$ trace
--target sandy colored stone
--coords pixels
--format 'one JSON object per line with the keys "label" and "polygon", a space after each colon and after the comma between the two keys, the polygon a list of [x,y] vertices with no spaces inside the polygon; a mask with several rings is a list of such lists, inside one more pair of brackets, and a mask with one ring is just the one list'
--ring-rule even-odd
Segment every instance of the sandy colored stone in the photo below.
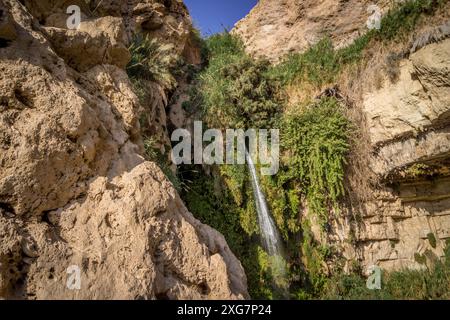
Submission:
{"label": "sandy colored stone", "polygon": [[0,39],[2,39],[8,41],[14,40],[17,36],[13,20],[10,13],[8,9],[3,2],[4,1],[0,1]]}
{"label": "sandy colored stone", "polygon": [[73,68],[79,71],[84,72],[97,65],[102,64],[112,64],[124,69],[132,57],[125,45],[127,41],[126,35],[122,19],[113,17],[104,17],[81,22],[77,29],[71,30],[63,28],[45,27],[45,30],[50,40],[55,51]]}
{"label": "sandy colored stone", "polygon": [[[243,268],[231,251],[222,235],[197,221],[187,210],[176,191],[157,165],[144,160],[141,134],[138,119],[145,106],[141,106],[124,69],[127,54],[110,55],[114,44],[123,44],[124,31],[120,29],[122,17],[98,17],[83,23],[80,31],[41,25],[50,15],[61,11],[63,2],[41,1],[37,4],[25,1],[25,8],[18,1],[8,0],[11,17],[18,26],[18,36],[0,51],[0,298],[39,299],[248,299],[246,278]],[[79,268],[81,275],[81,290],[70,290],[67,284],[71,265]],[[156,103],[164,110],[167,100]],[[155,85],[148,88],[164,92],[162,88]]]}
{"label": "sandy colored stone", "polygon": [[409,59],[401,61],[399,80],[395,83],[391,83],[387,79],[380,90],[366,94],[364,104],[365,111],[368,115],[369,127],[372,142],[376,144],[391,140],[397,137],[417,132],[438,122],[449,118],[450,106],[450,39],[431,44],[415,53]]}
{"label": "sandy colored stone", "polygon": [[[345,269],[350,271],[353,263],[358,262],[366,272],[374,264],[391,271],[409,268],[420,269],[426,267],[415,260],[416,256],[425,254],[443,257],[445,244],[450,236],[450,187],[449,183],[450,135],[449,131],[450,119],[450,46],[448,22],[443,23],[447,18],[439,16],[428,18],[426,25],[419,28],[411,37],[412,42],[402,49],[395,48],[396,52],[371,51],[366,72],[352,74],[351,82],[358,88],[351,88],[343,94],[352,98],[357,91],[361,96],[356,98],[353,106],[365,121],[362,125],[367,127],[369,151],[365,165],[379,181],[368,185],[367,198],[350,208],[344,207],[339,213],[329,212],[330,231],[325,234],[306,208],[302,216],[310,221],[313,235],[318,242],[334,246],[339,256],[344,257]],[[275,63],[290,53],[303,52],[325,37],[329,37],[336,48],[342,48],[367,31],[368,7],[376,3],[384,14],[392,3],[387,1],[350,1],[328,0],[323,1],[261,0],[246,17],[238,22],[231,32],[241,37],[248,53],[257,58],[266,58]],[[382,72],[370,64],[379,65],[388,58],[388,53],[400,55],[398,71],[398,78],[394,80],[382,76]],[[408,173],[407,169],[419,164],[439,167],[440,174],[432,179]],[[182,116],[179,106],[175,105],[170,116],[174,122],[181,122]],[[375,73],[379,73],[381,80],[380,86],[374,86],[372,82]],[[331,260],[325,271],[336,267],[335,261]],[[428,237],[436,237],[436,247],[432,246]]]}
{"label": "sandy colored stone", "polygon": [[232,32],[240,36],[243,40],[247,51],[252,55],[258,58],[266,58],[273,62],[277,61],[292,52],[303,52],[326,36],[330,37],[336,47],[343,47],[351,43],[359,36],[367,31],[367,21],[372,14],[368,11],[370,5],[378,5],[382,13],[386,10],[389,1],[381,0],[377,1],[335,0],[326,0],[322,1],[312,0],[260,0],[248,15],[236,24]]}

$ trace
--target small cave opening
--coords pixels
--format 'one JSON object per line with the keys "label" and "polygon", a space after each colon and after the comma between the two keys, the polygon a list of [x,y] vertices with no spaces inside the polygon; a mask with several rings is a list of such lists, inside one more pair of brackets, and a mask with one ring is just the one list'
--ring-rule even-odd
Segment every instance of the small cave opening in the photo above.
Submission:
{"label": "small cave opening", "polygon": [[9,46],[11,41],[10,41],[6,39],[0,38],[0,48],[5,48]]}
{"label": "small cave opening", "polygon": [[16,215],[15,211],[12,205],[8,203],[4,202],[0,202],[0,214],[5,213],[12,215]]}

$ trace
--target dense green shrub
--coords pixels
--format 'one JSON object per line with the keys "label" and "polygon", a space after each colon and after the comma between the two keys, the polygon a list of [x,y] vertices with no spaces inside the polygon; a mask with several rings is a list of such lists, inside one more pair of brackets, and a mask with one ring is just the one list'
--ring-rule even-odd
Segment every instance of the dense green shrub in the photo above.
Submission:
{"label": "dense green shrub", "polygon": [[336,74],[339,70],[340,66],[337,60],[337,56],[330,38],[324,38],[315,45],[311,47],[303,54],[292,54],[287,57],[284,62],[269,70],[268,75],[274,80],[278,79],[282,81],[283,85],[289,83],[295,79],[299,79],[306,80],[312,84],[319,86],[333,81]]}
{"label": "dense green shrub", "polygon": [[388,299],[403,300],[418,299],[423,300],[450,299],[450,241],[448,241],[444,260],[440,261],[436,258],[433,265],[423,270],[406,270],[393,272],[389,273],[383,272],[382,277],[382,290],[369,290],[366,286],[366,279],[358,274],[345,275],[339,275],[329,279],[324,287],[322,294],[322,298],[327,299],[350,299],[354,300],[359,299]]}
{"label": "dense green shrub", "polygon": [[205,119],[211,127],[228,128],[271,128],[280,109],[280,103],[276,98],[275,88],[265,76],[265,72],[270,65],[266,62],[257,62],[250,58],[244,51],[242,43],[235,37],[227,33],[211,36],[206,41],[208,52],[208,66],[199,76],[199,91],[202,95]]}
{"label": "dense green shrub", "polygon": [[299,232],[301,228],[299,221],[299,215],[301,207],[301,193],[297,186],[289,183],[284,184],[282,178],[282,172],[275,176],[263,176],[260,181],[269,206],[271,213],[283,239],[287,242],[295,234]]}
{"label": "dense green shrub", "polygon": [[427,236],[427,238],[429,242],[433,249],[434,247],[434,250],[437,246],[437,240],[435,235],[433,234],[435,233],[429,233]]}
{"label": "dense green shrub", "polygon": [[449,0],[408,0],[400,3],[386,14],[383,18],[381,24],[381,29],[374,35],[383,40],[391,40],[400,36],[400,37],[414,30],[422,15],[431,15],[440,7],[445,4]]}
{"label": "dense green shrub", "polygon": [[127,67],[127,72],[130,78],[134,82],[139,82],[140,79],[148,80],[157,82],[167,89],[173,89],[177,82],[173,76],[172,69],[177,63],[179,61],[179,57],[174,54],[173,45],[167,44],[161,44],[158,39],[138,34],[134,37],[131,45],[129,49],[131,54],[131,60]]}
{"label": "dense green shrub", "polygon": [[349,135],[351,131],[350,123],[344,116],[338,101],[333,98],[324,98],[308,108],[305,112],[287,117],[284,126],[282,137],[283,148],[288,152],[286,167],[289,168],[283,172],[285,180],[296,180],[302,191],[306,196],[309,208],[320,216],[323,223],[327,221],[326,212],[332,208],[336,208],[339,198],[344,195],[344,188],[343,184],[345,159],[349,149]]}
{"label": "dense green shrub", "polygon": [[200,170],[188,170],[186,178],[192,182],[182,193],[182,197],[189,209],[197,219],[209,225],[225,235],[231,249],[241,262],[246,272],[250,295],[256,299],[271,299],[280,297],[273,285],[273,269],[277,270],[276,265],[259,245],[259,231],[253,197],[245,166],[227,166],[223,165],[215,168],[212,176],[208,176]]}
{"label": "dense green shrub", "polygon": [[[241,42],[227,33],[210,37],[206,42],[209,53],[208,57],[209,63],[205,70],[201,72],[198,78],[199,84],[185,108],[201,105],[209,125],[222,128],[234,127],[241,128],[270,126],[276,124],[281,126],[283,152],[290,151],[288,162],[283,163],[283,172],[274,177],[265,177],[261,179],[274,218],[291,253],[287,269],[300,270],[299,249],[306,251],[307,260],[311,268],[315,267],[314,275],[308,280],[313,287],[320,287],[324,279],[318,274],[327,253],[326,248],[315,250],[313,241],[305,235],[301,243],[298,235],[301,230],[299,215],[302,195],[306,196],[313,210],[325,217],[327,208],[338,201],[343,192],[342,184],[344,159],[348,146],[349,123],[342,114],[339,103],[333,99],[323,99],[301,114],[281,119],[280,101],[277,97],[276,88],[265,63],[259,63],[254,61],[244,53]],[[271,286],[277,267],[256,249],[259,230],[257,223],[252,194],[248,194],[250,184],[243,188],[248,178],[248,172],[244,167],[236,171],[235,167],[219,166],[214,179],[220,178],[226,189],[219,193],[205,192],[205,189],[217,188],[217,181],[213,186],[204,178],[195,177],[192,189],[184,195],[189,208],[197,218],[224,233],[231,247],[243,263],[248,276],[253,297],[271,298],[280,293]],[[329,47],[330,55],[321,59],[325,67],[317,75],[312,68],[309,76],[319,79],[325,76],[333,66],[331,42],[323,42],[323,47]],[[304,61],[312,61],[319,51],[314,51]],[[246,248],[253,247],[250,260]],[[197,192],[197,183],[201,184]]]}

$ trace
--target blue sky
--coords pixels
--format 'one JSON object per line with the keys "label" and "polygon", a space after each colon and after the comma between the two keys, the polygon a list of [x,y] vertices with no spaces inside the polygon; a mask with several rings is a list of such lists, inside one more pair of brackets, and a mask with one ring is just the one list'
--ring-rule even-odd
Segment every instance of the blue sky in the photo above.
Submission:
{"label": "blue sky", "polygon": [[224,27],[230,28],[234,26],[234,24],[249,13],[252,8],[256,5],[257,0],[183,0],[187,6],[194,21],[194,25],[201,30],[203,35],[208,35],[223,31]]}

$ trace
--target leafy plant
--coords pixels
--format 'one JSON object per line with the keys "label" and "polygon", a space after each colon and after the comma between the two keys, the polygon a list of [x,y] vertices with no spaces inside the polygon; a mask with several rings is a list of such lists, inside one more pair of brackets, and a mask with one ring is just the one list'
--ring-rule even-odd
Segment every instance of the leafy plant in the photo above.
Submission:
{"label": "leafy plant", "polygon": [[205,41],[209,52],[208,58],[209,62],[208,66],[199,76],[199,90],[203,98],[205,119],[212,127],[229,128],[252,128],[269,127],[273,124],[279,110],[280,104],[276,97],[275,88],[265,76],[265,72],[269,66],[267,62],[256,62],[245,53],[241,41],[228,33],[211,36]]}
{"label": "leafy plant", "polygon": [[287,117],[284,123],[282,142],[283,147],[288,150],[289,156],[286,164],[287,170],[285,174],[287,178],[297,181],[306,195],[310,209],[319,215],[323,224],[327,221],[326,212],[331,207],[336,207],[340,197],[344,195],[344,185],[343,187],[345,158],[349,150],[349,144],[348,140],[351,129],[349,121],[344,117],[339,102],[333,98],[324,98],[308,108],[305,112]]}
{"label": "leafy plant", "polygon": [[381,22],[381,29],[375,34],[380,38],[384,40],[391,40],[414,30],[415,27],[419,21],[420,17],[424,14],[430,15],[449,0],[408,0],[398,4],[385,15]]}
{"label": "leafy plant", "polygon": [[433,234],[435,233],[428,233],[427,238],[431,246],[431,247],[435,249],[437,246],[437,240],[435,235]]}
{"label": "leafy plant", "polygon": [[[450,299],[450,240],[446,242],[445,257],[441,260],[436,259],[435,263],[429,268],[418,270],[404,270],[382,273],[382,286],[381,290],[367,290],[365,278],[359,274],[343,274],[337,275],[329,279],[324,287],[320,296],[325,299],[370,299],[407,300],[412,299],[429,300],[442,299],[446,300]],[[425,266],[426,258],[420,254],[416,254],[416,260]]]}
{"label": "leafy plant", "polygon": [[276,297],[271,283],[270,262],[268,256],[259,245],[257,236],[259,232],[256,213],[249,186],[248,176],[244,166],[222,166],[216,167],[212,178],[200,170],[190,174],[189,178],[192,182],[187,189],[182,192],[182,198],[196,218],[214,228],[226,236],[228,244],[233,252],[240,260],[246,272],[250,295],[256,299],[271,299]]}
{"label": "leafy plant", "polygon": [[131,79],[143,79],[157,82],[168,89],[173,89],[176,84],[176,81],[172,74],[172,68],[176,65],[179,60],[178,56],[174,54],[173,45],[169,44],[160,44],[157,38],[152,38],[138,34],[135,36],[129,49],[131,53],[131,60],[127,67],[127,72]]}
{"label": "leafy plant", "polygon": [[405,174],[406,176],[415,177],[425,176],[431,172],[431,167],[425,164],[421,163],[416,163],[405,170]]}
{"label": "leafy plant", "polygon": [[415,253],[414,256],[414,260],[418,263],[422,265],[425,265],[426,263],[426,256],[424,255],[419,254],[421,253]]}
{"label": "leafy plant", "polygon": [[405,270],[388,273],[384,272],[382,276],[382,290],[367,290],[365,278],[356,274],[335,276],[329,280],[324,288],[322,298],[327,299],[348,299],[353,300],[366,299],[397,300],[408,300],[412,299],[419,300],[436,300],[440,299],[447,300],[450,298],[450,274],[449,262],[448,257],[446,260],[437,262],[432,269],[420,270]]}
{"label": "leafy plant", "polygon": [[313,84],[320,86],[326,83],[332,82],[340,67],[338,63],[336,54],[330,38],[324,38],[315,45],[309,48],[305,53],[299,54],[291,54],[280,64],[269,71],[268,75],[274,80],[279,79],[283,84],[287,84],[296,79],[306,80]]}

